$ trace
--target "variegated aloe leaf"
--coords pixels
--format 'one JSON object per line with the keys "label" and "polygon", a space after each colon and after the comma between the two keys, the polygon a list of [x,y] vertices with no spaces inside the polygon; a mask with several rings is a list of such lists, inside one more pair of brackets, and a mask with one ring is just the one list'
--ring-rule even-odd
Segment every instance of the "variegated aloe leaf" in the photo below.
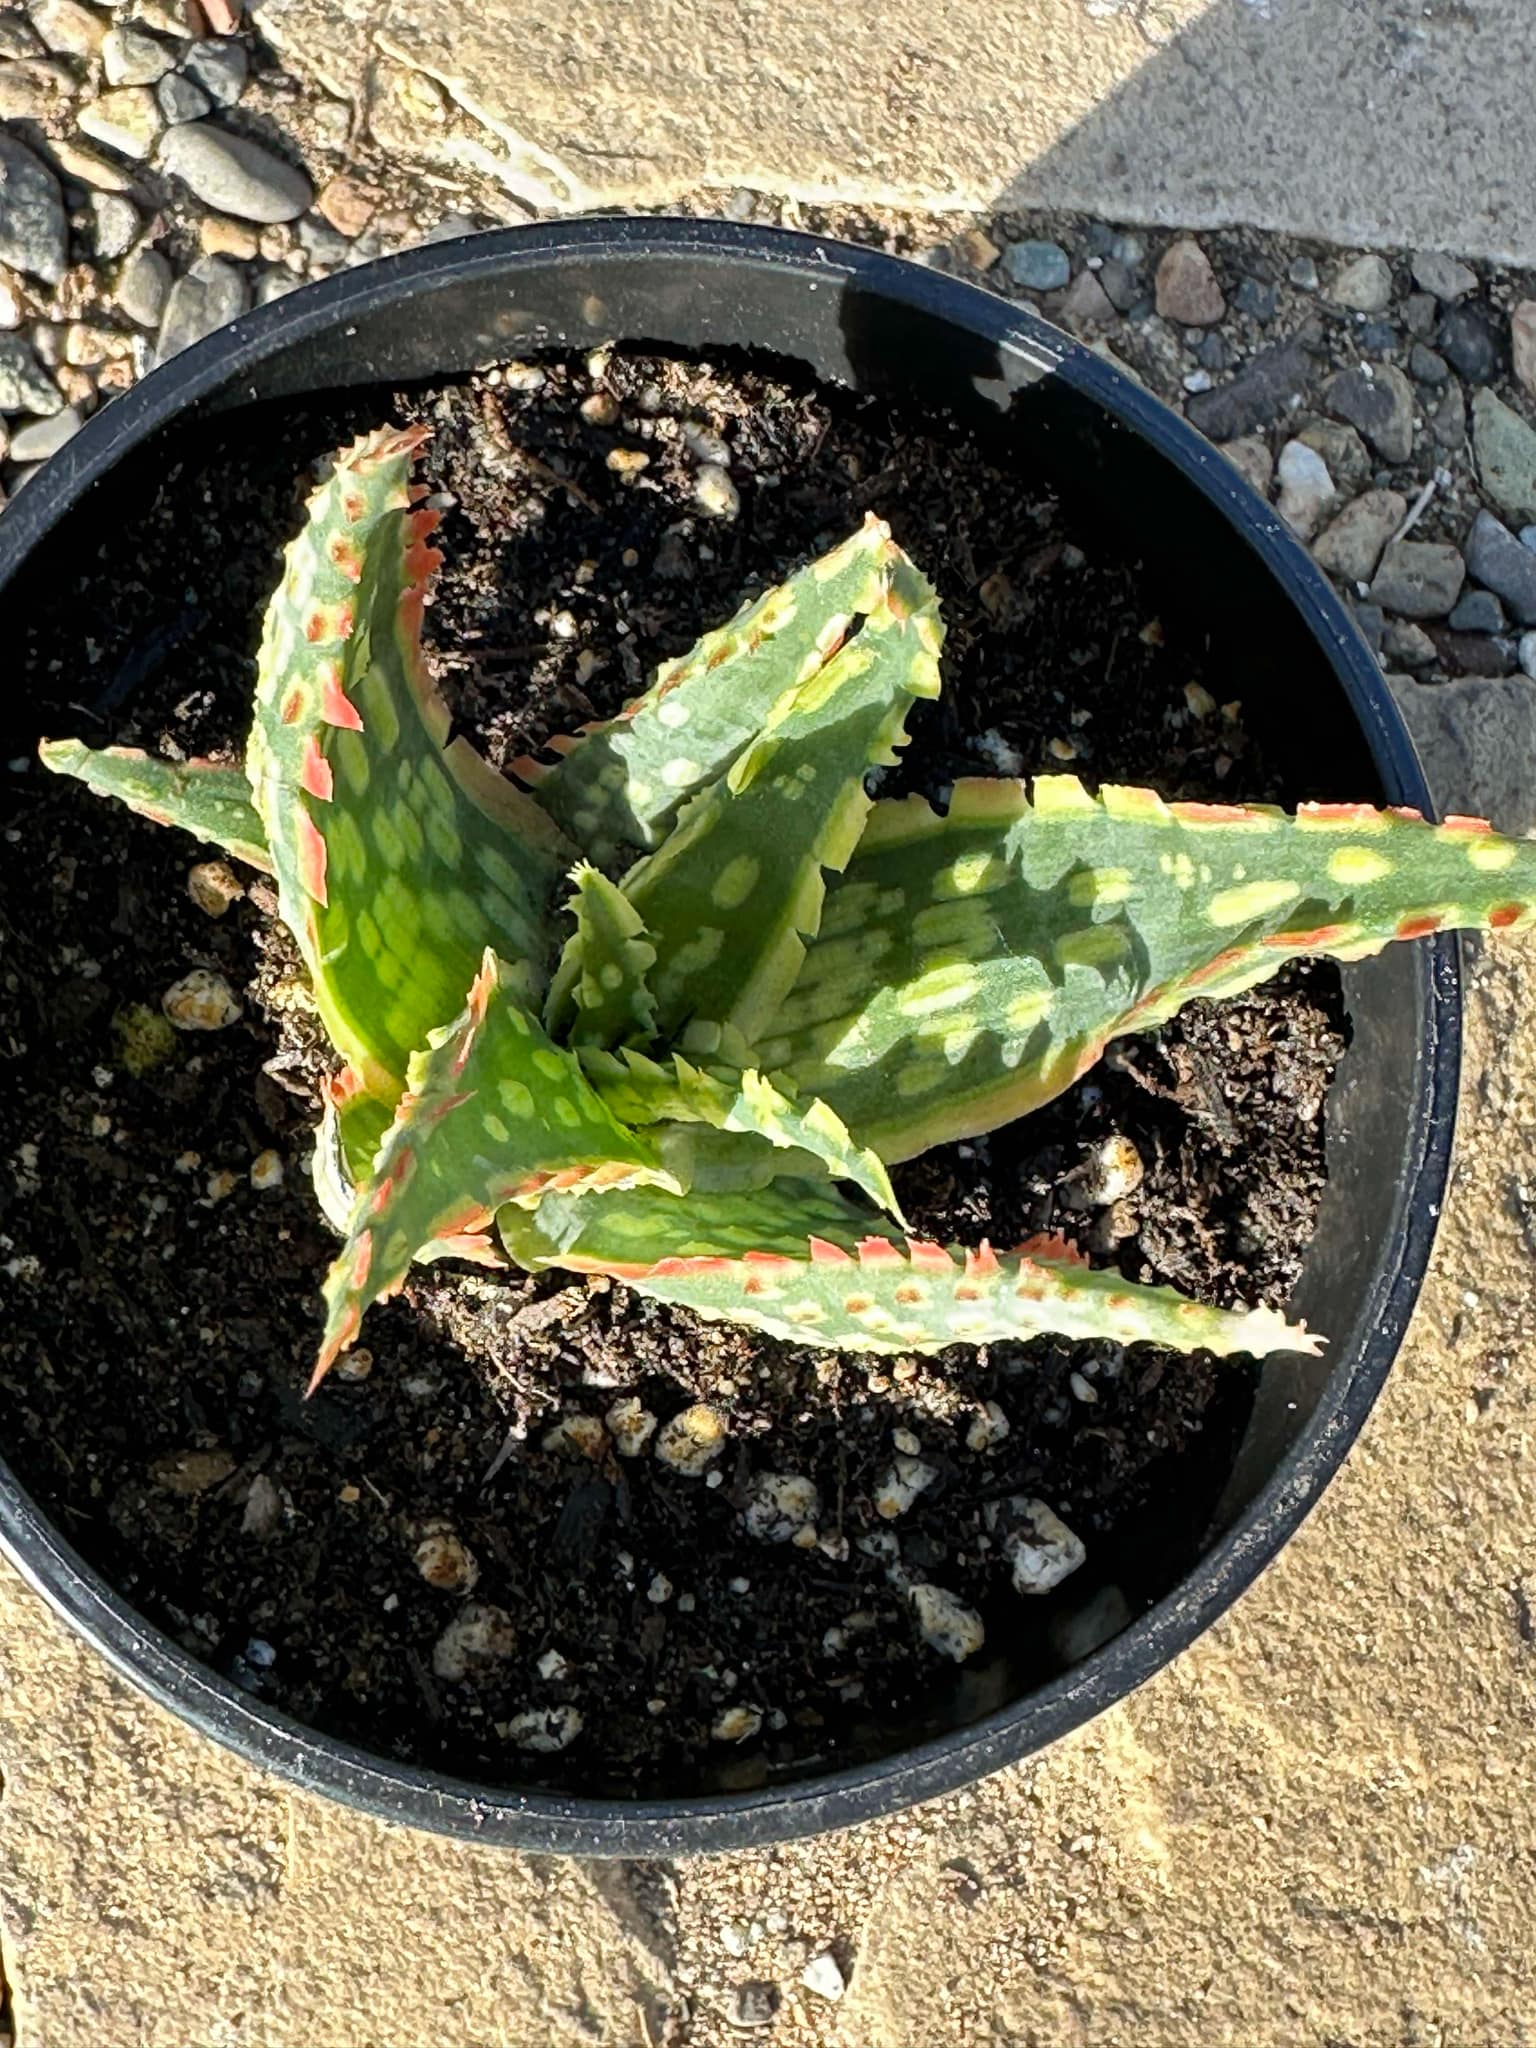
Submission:
{"label": "variegated aloe leaf", "polygon": [[1032,806],[1022,783],[962,780],[944,817],[916,798],[877,805],[854,859],[832,889],[798,983],[757,1045],[757,1058],[799,1091],[821,1095],[859,1138],[893,1161],[1003,1124],[1059,1094],[1093,1063],[1112,1036],[1161,1024],[1193,997],[1231,995],[1264,980],[1295,955],[1364,958],[1391,941],[1445,929],[1528,925],[1536,912],[1536,843],[1497,837],[1482,822],[1453,817],[1434,827],[1412,813],[1352,804],[1304,804],[1294,819],[1270,807],[1165,802],[1150,791],[1107,787],[1095,799],[1072,777],[1038,777]]}
{"label": "variegated aloe leaf", "polygon": [[782,1181],[758,1193],[700,1201],[644,1189],[575,1201],[546,1197],[535,1213],[501,1219],[505,1243],[518,1264],[610,1272],[650,1296],[716,1319],[748,1323],[788,1342],[891,1353],[939,1351],[951,1345],[1020,1341],[1043,1335],[1262,1356],[1282,1350],[1316,1354],[1320,1340],[1268,1308],[1223,1310],[1187,1300],[1170,1289],[1128,1283],[1118,1272],[1093,1270],[1060,1239],[1035,1240],[1006,1256],[898,1238],[825,1188]]}
{"label": "variegated aloe leaf", "polygon": [[817,930],[825,889],[823,869],[842,869],[859,841],[871,806],[862,782],[867,767],[895,761],[911,699],[938,695],[941,633],[933,590],[900,551],[881,571],[881,587],[857,636],[778,701],[758,734],[719,779],[691,800],[662,846],[628,873],[622,887],[650,932],[657,956],[651,978],[662,1035],[708,1053],[732,1037],[749,1044],[800,974],[806,937]]}
{"label": "variegated aloe leaf", "polygon": [[554,1044],[518,998],[524,984],[517,971],[488,950],[462,1013],[454,1023],[430,1034],[426,1049],[411,1056],[407,1083],[369,1179],[358,1188],[345,1243],[325,1282],[327,1317],[316,1382],[356,1336],[367,1305],[398,1290],[413,1259],[425,1253],[494,1260],[488,1228],[502,1204],[537,1204],[543,1192],[671,1184],[652,1141],[622,1128],[588,1084],[573,1053]]}
{"label": "variegated aloe leaf", "polygon": [[[621,1055],[593,1050],[582,1053],[584,1070],[613,1113],[628,1125],[705,1125],[725,1133],[755,1137],[795,1157],[765,1161],[761,1179],[805,1173],[810,1159],[819,1162],[831,1178],[851,1181],[893,1216],[901,1214],[885,1165],[873,1149],[857,1146],[844,1124],[823,1101],[794,1099],[759,1071],[710,1073],[677,1054],[662,1062],[628,1049]],[[702,1176],[682,1163],[691,1158],[706,1158],[718,1172],[731,1156],[717,1149],[700,1154],[685,1142],[666,1152],[681,1181],[694,1186]],[[736,1154],[750,1170],[751,1154],[748,1149]]]}
{"label": "variegated aloe leaf", "polygon": [[549,990],[545,1011],[546,1027],[576,1045],[602,1048],[649,1044],[655,1035],[656,1009],[647,980],[656,952],[637,913],[619,888],[590,863],[581,863],[571,872],[576,888],[569,906],[577,927],[566,945]]}
{"label": "variegated aloe leaf", "polygon": [[860,532],[742,609],[728,625],[706,634],[687,655],[661,665],[650,688],[616,717],[551,745],[560,758],[553,767],[526,756],[512,765],[553,819],[598,863],[609,863],[621,848],[648,850],[658,845],[686,799],[721,775],[762,726],[785,691],[832,656],[855,619],[866,613],[879,595],[881,574],[897,554],[887,526],[869,514]]}
{"label": "variegated aloe leaf", "polygon": [[38,752],[43,765],[55,772],[80,779],[96,793],[115,798],[154,823],[178,827],[200,841],[215,845],[260,871],[271,873],[272,863],[262,822],[252,806],[247,778],[242,767],[201,759],[176,762],[153,757],[141,749],[122,747],[91,749],[78,740],[40,741]]}
{"label": "variegated aloe leaf", "polygon": [[663,1256],[744,1257],[762,1251],[788,1250],[807,1257],[809,1239],[817,1234],[852,1245],[866,1235],[893,1229],[856,1206],[824,1180],[779,1178],[758,1190],[703,1194],[646,1188],[572,1196],[558,1192],[546,1194],[533,1210],[509,1207],[498,1213],[497,1226],[511,1259],[532,1272],[553,1266],[630,1278],[647,1273]]}
{"label": "variegated aloe leaf", "polygon": [[444,1018],[455,1014],[488,944],[509,961],[523,1000],[539,1000],[555,943],[548,905],[573,854],[540,807],[500,777],[461,739],[448,744],[449,716],[428,675],[420,649],[421,611],[440,557],[429,541],[437,513],[411,507],[410,463],[427,430],[374,432],[337,455],[332,476],[310,497],[307,523],[286,552],[284,577],[267,610],[246,766],[278,878],[280,907],[309,967],[322,1022],[345,1062],[339,1118],[354,1179],[371,1163],[367,1145],[398,1099],[411,1053]]}

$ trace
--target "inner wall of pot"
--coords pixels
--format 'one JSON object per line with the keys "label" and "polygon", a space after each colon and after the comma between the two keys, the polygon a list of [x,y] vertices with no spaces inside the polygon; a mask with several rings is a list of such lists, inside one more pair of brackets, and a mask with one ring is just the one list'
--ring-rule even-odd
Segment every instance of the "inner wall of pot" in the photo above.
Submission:
{"label": "inner wall of pot", "polygon": [[[401,305],[390,300],[260,361],[202,402],[209,413],[308,392],[448,375],[548,347],[583,347],[610,340],[688,351],[748,347],[789,357],[825,380],[902,395],[984,425],[1066,500],[1149,564],[1166,594],[1162,609],[1224,657],[1251,728],[1294,786],[1324,800],[1380,796],[1370,752],[1326,657],[1281,585],[1197,486],[1152,445],[1085,395],[1044,342],[997,346],[847,283],[771,263],[723,266],[651,249],[625,259],[607,251],[599,279],[578,257],[556,255],[515,273],[458,274]],[[1406,947],[1348,974],[1353,1041],[1329,1102],[1330,1185],[1296,1309],[1331,1336],[1336,1368],[1321,1360],[1279,1359],[1268,1366],[1231,1470],[1212,1474],[1197,1498],[1169,1506],[1168,1551],[1205,1550],[1265,1486],[1305,1428],[1332,1373],[1351,1362],[1374,1314],[1367,1284],[1398,1227],[1423,1005],[1419,966]],[[1019,1689],[1006,1654],[983,1671],[957,1673],[906,1737],[966,1724],[999,1707]],[[0,703],[8,754],[31,742],[26,707]],[[65,573],[67,526],[40,551]],[[151,473],[153,439],[128,465],[141,482]],[[1084,1654],[1095,1645],[1091,1612],[1079,1637]],[[26,601],[15,589],[0,598],[0,610]],[[122,476],[100,487],[108,499]]]}

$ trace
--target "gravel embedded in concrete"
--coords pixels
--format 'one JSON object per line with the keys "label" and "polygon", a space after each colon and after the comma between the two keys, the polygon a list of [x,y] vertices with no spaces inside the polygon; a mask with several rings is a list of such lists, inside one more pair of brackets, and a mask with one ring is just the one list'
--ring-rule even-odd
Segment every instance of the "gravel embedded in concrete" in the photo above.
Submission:
{"label": "gravel embedded in concrete", "polygon": [[313,189],[305,173],[250,138],[219,128],[211,122],[191,122],[168,129],[160,146],[159,160],[163,168],[186,184],[196,197],[221,212],[256,223],[281,223],[297,219],[313,203]]}

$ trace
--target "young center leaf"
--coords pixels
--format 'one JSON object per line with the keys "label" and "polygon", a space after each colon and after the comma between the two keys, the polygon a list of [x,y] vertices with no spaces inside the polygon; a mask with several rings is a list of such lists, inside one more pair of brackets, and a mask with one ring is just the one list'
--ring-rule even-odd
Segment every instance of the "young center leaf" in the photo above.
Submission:
{"label": "young center leaf", "polygon": [[284,577],[267,610],[246,768],[278,879],[280,907],[310,971],[321,1020],[345,1064],[336,1106],[352,1177],[360,1178],[403,1085],[410,1053],[459,1007],[487,944],[497,948],[525,1002],[542,996],[555,943],[550,901],[573,854],[540,807],[493,772],[462,738],[449,743],[449,714],[428,675],[420,647],[421,610],[441,557],[429,542],[438,514],[412,505],[409,469],[426,429],[375,432],[339,453],[331,476],[310,497],[307,523],[286,551]]}
{"label": "young center leaf", "polygon": [[727,769],[789,689],[831,658],[852,626],[879,598],[882,576],[898,553],[885,524],[869,514],[861,531],[743,608],[725,627],[706,633],[688,654],[663,664],[650,688],[617,716],[550,745],[559,758],[551,766],[526,756],[512,765],[547,812],[596,864],[609,864],[621,849],[650,850],[659,844],[685,801]]}
{"label": "young center leaf", "polygon": [[661,1035],[700,1051],[751,1041],[796,980],[804,958],[804,939],[818,927],[825,888],[823,869],[842,869],[859,841],[871,806],[862,782],[868,767],[894,761],[912,699],[938,695],[941,633],[932,588],[899,552],[881,571],[881,586],[856,637],[778,700],[759,733],[720,778],[690,801],[663,844],[624,877],[623,890],[646,925],[657,954],[651,977]]}
{"label": "young center leaf", "polygon": [[50,771],[77,778],[96,793],[113,798],[157,824],[175,826],[200,841],[217,846],[260,871],[270,873],[273,869],[262,822],[252,805],[244,768],[201,759],[178,762],[153,757],[140,749],[114,746],[94,750],[76,739],[39,742],[38,757]]}
{"label": "young center leaf", "polygon": [[406,1085],[369,1177],[357,1190],[345,1242],[325,1282],[326,1328],[315,1375],[316,1383],[355,1338],[368,1304],[398,1290],[413,1259],[448,1255],[495,1260],[487,1230],[502,1205],[535,1204],[546,1191],[622,1188],[647,1181],[672,1186],[652,1141],[623,1127],[589,1086],[573,1053],[554,1044],[518,998],[524,985],[517,971],[488,950],[462,1013],[453,1024],[430,1033],[425,1049],[411,1056]]}
{"label": "young center leaf", "polygon": [[[849,1180],[891,1215],[901,1214],[884,1162],[872,1149],[857,1145],[841,1120],[823,1101],[794,1099],[766,1076],[754,1070],[710,1072],[677,1055],[660,1062],[630,1049],[619,1055],[594,1050],[582,1052],[584,1071],[614,1114],[632,1126],[705,1126],[721,1132],[754,1137],[789,1157],[763,1161],[763,1181],[784,1174],[804,1176],[810,1161],[817,1162],[830,1178]],[[667,1151],[669,1163],[703,1155],[718,1172],[728,1156],[718,1151],[697,1155],[685,1144]],[[700,1176],[679,1164],[678,1178],[692,1186]]]}
{"label": "young center leaf", "polygon": [[1536,843],[1499,837],[1481,822],[1454,817],[1435,827],[1412,813],[1354,805],[1304,804],[1293,819],[1270,807],[1166,802],[1147,790],[1107,787],[1093,798],[1071,777],[1039,776],[1031,804],[1022,783],[962,780],[944,817],[916,797],[878,805],[853,860],[832,889],[797,984],[758,1043],[756,1057],[792,1088],[821,1096],[859,1138],[891,1161],[994,1128],[1055,1097],[1093,1063],[1112,1036],[1161,1024],[1192,998],[1231,995],[1269,978],[1287,959],[1312,953],[1359,960],[1394,940],[1452,928],[1503,928],[1531,923],[1536,902]]}
{"label": "young center leaf", "polygon": [[1168,1288],[1128,1283],[1118,1272],[1093,1270],[1060,1239],[1037,1239],[1007,1255],[903,1239],[822,1185],[781,1180],[758,1192],[701,1200],[645,1188],[581,1199],[546,1197],[533,1212],[498,1219],[511,1257],[531,1269],[552,1265],[615,1275],[648,1296],[718,1319],[744,1322],[787,1341],[824,1347],[894,1353],[940,1351],[952,1345],[1026,1340],[1044,1334],[1128,1344],[1143,1341],[1222,1354],[1316,1353],[1319,1340],[1268,1308],[1224,1310],[1189,1301]]}
{"label": "young center leaf", "polygon": [[656,1033],[656,1007],[647,982],[656,951],[637,913],[619,888],[591,864],[583,861],[571,873],[576,888],[568,906],[577,927],[565,946],[545,1001],[546,1028],[576,1045],[600,1048],[650,1044]]}

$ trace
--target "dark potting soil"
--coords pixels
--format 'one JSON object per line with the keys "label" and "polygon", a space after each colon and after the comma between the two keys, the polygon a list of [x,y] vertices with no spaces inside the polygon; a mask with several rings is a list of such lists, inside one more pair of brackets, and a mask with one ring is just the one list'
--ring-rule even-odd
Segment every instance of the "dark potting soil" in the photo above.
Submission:
{"label": "dark potting soil", "polygon": [[[624,1792],[748,1784],[878,1752],[1060,1669],[1169,1587],[1196,1548],[1252,1399],[1250,1364],[1049,1341],[901,1361],[798,1349],[643,1301],[621,1288],[434,1266],[367,1320],[363,1377],[335,1377],[305,1402],[329,1239],[305,1171],[318,1058],[307,994],[260,883],[217,922],[187,897],[191,844],[33,769],[8,775],[0,909],[0,1449],[78,1549],[189,1651],[307,1723],[389,1755],[482,1778]],[[1056,770],[1152,784],[1168,796],[1311,796],[1259,745],[1227,686],[1241,653],[1162,613],[1150,576],[999,449],[948,423],[739,361],[708,366],[622,353],[507,370],[432,391],[360,393],[205,422],[104,485],[27,594],[25,645],[11,650],[13,755],[44,730],[177,752],[239,752],[261,611],[316,464],[345,437],[391,418],[432,423],[423,473],[444,498],[447,564],[427,632],[457,722],[499,763],[628,699],[657,663],[876,509],[939,586],[948,627],[945,698],[917,714],[906,759],[885,784],[942,796],[956,774]],[[924,1234],[1007,1244],[1049,1225],[1125,1270],[1215,1301],[1283,1301],[1302,1263],[1325,1177],[1321,1107],[1346,1031],[1335,973],[1319,966],[1122,1043],[1071,1093],[1025,1122],[902,1168],[898,1188]],[[730,1429],[712,1484],[638,1457],[546,1447],[550,1425],[632,1395],[661,1420],[703,1398]],[[1051,1596],[1021,1600],[985,1527],[987,1505],[1019,1494],[1046,1500],[1087,1543],[1088,1563]],[[467,1597],[422,1575],[417,1546],[445,1525],[473,1555],[491,1655],[461,1683],[437,1645]],[[958,1670],[924,1644],[877,1533],[911,1576],[946,1587],[985,1619],[987,1647]],[[764,1471],[808,1476],[820,1494],[816,1547],[762,1541],[742,1524],[749,1481]],[[245,1005],[230,1029],[160,1042],[159,996],[193,966],[224,974]],[[1113,1210],[1076,1207],[1087,1149],[1111,1134],[1131,1140],[1146,1176]],[[895,1522],[873,1506],[894,1454],[914,1441],[936,1478]],[[728,518],[695,501],[701,461],[727,463],[740,503]],[[253,1186],[252,1161],[274,1152],[281,1184]],[[437,1542],[437,1576],[466,1575],[457,1551]]]}

